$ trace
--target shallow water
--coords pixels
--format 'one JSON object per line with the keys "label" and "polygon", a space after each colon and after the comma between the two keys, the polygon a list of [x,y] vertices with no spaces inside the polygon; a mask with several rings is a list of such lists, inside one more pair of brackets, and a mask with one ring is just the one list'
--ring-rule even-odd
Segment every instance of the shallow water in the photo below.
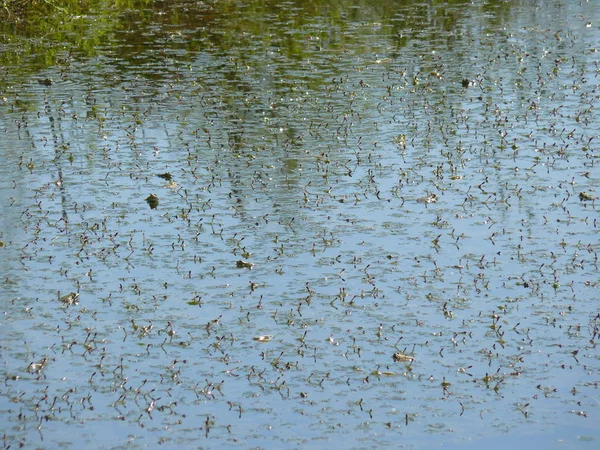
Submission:
{"label": "shallow water", "polygon": [[[57,34],[41,34],[42,26],[5,27],[0,97],[1,157],[0,275],[3,298],[0,405],[4,445],[48,448],[92,445],[99,448],[192,447],[322,448],[334,444],[349,448],[505,447],[524,443],[561,448],[597,447],[598,438],[600,363],[596,343],[600,329],[598,290],[598,115],[598,61],[600,10],[594,3],[479,2],[409,3],[300,2],[138,3],[117,11],[108,7],[74,17]],[[71,292],[79,292],[78,304],[66,304],[58,299]],[[159,198],[155,210],[145,200],[153,193]]]}

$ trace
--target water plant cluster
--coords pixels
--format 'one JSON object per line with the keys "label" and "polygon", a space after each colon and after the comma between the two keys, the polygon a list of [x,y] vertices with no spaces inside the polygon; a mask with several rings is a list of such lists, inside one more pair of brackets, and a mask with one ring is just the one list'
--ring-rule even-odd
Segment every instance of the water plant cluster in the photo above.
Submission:
{"label": "water plant cluster", "polygon": [[347,2],[298,2],[200,3],[183,1],[114,10],[116,26],[90,52],[66,47],[46,68],[3,65],[0,77],[0,174],[0,280],[2,288],[0,410],[4,447],[94,446],[320,448],[335,442],[349,448],[461,446],[501,436],[572,445],[594,445],[598,441],[600,304],[598,294],[598,80],[599,12],[592,5],[551,2],[542,10],[526,2],[378,2],[358,8]]}

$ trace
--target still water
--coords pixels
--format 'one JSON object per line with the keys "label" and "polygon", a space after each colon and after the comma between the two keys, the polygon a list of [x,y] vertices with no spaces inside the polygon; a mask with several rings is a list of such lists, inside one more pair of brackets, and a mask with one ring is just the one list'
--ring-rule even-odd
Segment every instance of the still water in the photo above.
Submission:
{"label": "still water", "polygon": [[187,448],[472,448],[489,447],[598,448],[600,399],[600,297],[598,292],[600,121],[597,111],[600,70],[600,6],[593,2],[533,1],[315,1],[125,2],[52,8],[3,25],[0,59],[0,301],[0,419],[4,447]]}

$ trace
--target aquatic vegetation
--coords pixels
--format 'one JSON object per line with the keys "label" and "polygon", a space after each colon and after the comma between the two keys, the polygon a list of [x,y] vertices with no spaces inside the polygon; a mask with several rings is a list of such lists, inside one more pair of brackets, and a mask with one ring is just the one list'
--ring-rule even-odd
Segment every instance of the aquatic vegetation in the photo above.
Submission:
{"label": "aquatic vegetation", "polygon": [[600,312],[598,300],[598,114],[597,12],[590,3],[546,2],[542,10],[527,2],[459,1],[336,3],[318,0],[310,2],[117,2],[103,7],[63,2],[74,18],[49,33],[61,11],[36,28],[30,22],[15,26],[0,65],[0,126],[3,131],[0,209],[0,274],[4,295],[0,415],[5,447],[89,446],[90,436],[105,436],[107,446],[318,448],[334,443],[347,447],[461,447],[502,438],[510,446],[530,434],[542,445],[555,438],[575,447],[581,438],[597,441]]}

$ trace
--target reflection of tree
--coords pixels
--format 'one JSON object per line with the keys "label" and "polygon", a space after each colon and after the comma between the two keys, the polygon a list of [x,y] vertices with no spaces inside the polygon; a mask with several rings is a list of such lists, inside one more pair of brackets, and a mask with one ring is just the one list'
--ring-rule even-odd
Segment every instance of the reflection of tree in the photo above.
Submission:
{"label": "reflection of tree", "polygon": [[50,114],[50,126],[55,154],[54,160],[57,170],[57,183],[61,196],[61,219],[62,219],[65,232],[68,232],[69,226],[68,210],[73,206],[68,203],[68,196],[63,175],[63,158],[65,147],[61,142],[65,142],[67,141],[62,134],[61,124],[62,120],[59,116],[57,120]]}
{"label": "reflection of tree", "polygon": [[49,2],[14,1],[6,2],[1,14],[8,14],[11,5],[28,5],[12,17],[13,21],[0,20],[0,31],[13,41],[20,39],[19,49],[8,48],[1,56],[2,66],[16,66],[26,58],[36,58],[38,69],[52,65],[65,47],[82,57],[90,57],[112,48],[118,50],[119,59],[133,67],[161,59],[191,61],[197,52],[207,51],[222,56],[236,54],[246,57],[255,52],[264,55],[265,49],[277,48],[281,55],[292,60],[302,61],[308,57],[314,57],[314,51],[333,51],[351,48],[357,53],[368,52],[374,42],[357,26],[378,24],[381,28],[377,34],[378,40],[387,33],[398,50],[410,39],[417,38],[437,41],[440,34],[454,30],[465,15],[473,13],[473,8],[480,8],[481,14],[491,26],[497,26],[497,21],[508,18],[499,13],[508,9],[510,4],[488,1],[474,7],[469,0],[433,0],[417,3],[407,0],[391,2],[386,0],[340,0],[333,2],[326,0],[282,2],[270,0],[196,2],[187,0],[155,2],[148,0],[95,1],[63,0],[59,11]]}
{"label": "reflection of tree", "polygon": [[[282,2],[270,0],[196,2],[192,0],[92,2],[68,0],[60,4],[78,19],[64,20],[64,16],[41,2],[26,12],[28,19],[10,28],[4,24],[2,31],[14,37],[45,35],[44,40],[29,41],[25,56],[9,51],[3,54],[2,65],[15,68],[23,57],[39,58],[35,64],[25,64],[23,71],[36,71],[55,64],[65,45],[71,50],[73,64],[83,62],[99,87],[94,92],[123,90],[134,102],[142,90],[158,101],[160,92],[181,92],[198,102],[176,113],[187,121],[181,131],[204,130],[222,158],[228,158],[232,185],[242,194],[248,177],[256,177],[256,168],[248,169],[247,160],[257,157],[268,165],[277,165],[288,189],[294,189],[296,172],[292,168],[302,164],[303,150],[322,153],[318,139],[312,139],[304,118],[308,117],[316,124],[349,127],[344,117],[353,115],[356,101],[345,97],[344,89],[354,89],[348,75],[369,62],[356,63],[358,56],[364,61],[377,54],[384,54],[389,61],[380,67],[386,70],[409,64],[409,76],[396,76],[395,83],[421,77],[425,80],[418,88],[428,93],[429,102],[437,101],[443,93],[436,86],[430,74],[440,70],[441,61],[428,50],[451,53],[453,67],[465,66],[469,56],[453,50],[466,47],[459,40],[464,39],[465,21],[482,11],[482,22],[498,21],[500,7],[491,1],[472,6],[469,0],[432,0],[424,2],[376,0],[323,0]],[[62,177],[59,124],[51,123],[57,154],[56,159],[59,181]],[[403,61],[403,51],[408,45],[423,49],[423,58],[417,61]],[[67,58],[59,62],[67,80],[73,67]],[[363,101],[360,114],[367,112],[371,105]],[[374,100],[380,93],[371,91],[364,94]],[[131,103],[122,107],[136,114]],[[444,90],[459,88],[444,83]],[[463,73],[443,75],[461,77]]]}

